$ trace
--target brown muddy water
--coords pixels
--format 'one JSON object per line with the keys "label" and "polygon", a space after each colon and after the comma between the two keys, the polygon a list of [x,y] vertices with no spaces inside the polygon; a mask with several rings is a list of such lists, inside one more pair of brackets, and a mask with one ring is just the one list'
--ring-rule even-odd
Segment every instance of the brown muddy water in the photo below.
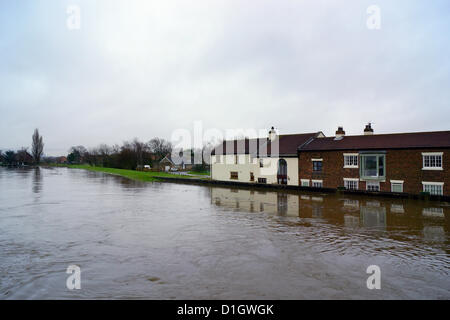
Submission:
{"label": "brown muddy water", "polygon": [[[314,193],[288,193],[199,186],[173,183],[141,183],[106,174],[66,168],[44,169],[0,169],[0,299],[117,299],[411,299],[450,299],[450,205],[446,203]],[[70,290],[66,288],[67,267],[74,264],[81,268],[81,290]],[[381,272],[381,290],[369,290],[366,285],[368,265],[379,265]]]}

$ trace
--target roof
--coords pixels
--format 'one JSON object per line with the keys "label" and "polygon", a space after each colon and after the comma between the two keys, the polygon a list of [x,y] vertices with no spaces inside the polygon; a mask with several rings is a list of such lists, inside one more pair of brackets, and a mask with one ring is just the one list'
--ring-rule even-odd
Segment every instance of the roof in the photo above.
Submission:
{"label": "roof", "polygon": [[[266,138],[243,139],[223,141],[223,144],[217,146],[212,150],[211,155],[222,154],[254,154],[260,156],[271,155],[273,149],[274,155],[289,155],[296,156],[298,148],[309,141],[318,136],[322,132],[317,132],[315,133],[292,134],[284,135],[278,135],[274,141],[271,141]],[[278,145],[278,152],[275,151],[276,142]]]}
{"label": "roof", "polygon": [[335,140],[335,137],[331,137],[316,139],[299,148],[299,151],[316,151],[339,150],[354,150],[389,149],[401,149],[424,148],[450,148],[450,131],[438,131],[434,132],[425,132],[403,133],[367,135],[345,136],[339,140]]}
{"label": "roof", "polygon": [[166,156],[160,160],[159,163],[166,162],[168,162],[172,164],[176,164],[167,156]]}
{"label": "roof", "polygon": [[247,154],[252,153],[267,142],[267,138],[257,138],[253,139],[244,139],[230,140],[224,141],[213,149],[211,152],[211,155],[220,154]]}

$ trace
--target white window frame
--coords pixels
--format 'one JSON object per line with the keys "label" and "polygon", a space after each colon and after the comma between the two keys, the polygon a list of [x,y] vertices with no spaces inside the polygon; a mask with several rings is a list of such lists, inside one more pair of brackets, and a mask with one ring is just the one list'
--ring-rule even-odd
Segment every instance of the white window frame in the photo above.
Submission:
{"label": "white window frame", "polygon": [[[425,190],[426,188],[426,186],[440,186],[442,192],[439,194],[437,194],[438,195],[443,195],[444,189],[444,182],[424,182],[424,181],[422,182],[423,188],[423,192],[429,192]],[[436,194],[431,193],[430,191],[430,195],[436,195]]]}
{"label": "white window frame", "polygon": [[[378,181],[367,181],[366,184],[366,191],[377,192],[379,192],[381,189],[380,182]],[[376,185],[378,186],[378,190],[369,190],[369,185]]]}
{"label": "white window frame", "polygon": [[[443,170],[443,152],[424,152],[422,153],[422,157],[423,165],[422,170]],[[426,156],[440,157],[441,163],[442,164],[438,167],[439,166],[425,166],[425,157],[428,157]]]}
{"label": "white window frame", "polygon": [[390,180],[391,186],[391,192],[395,192],[393,190],[393,185],[396,184],[400,184],[401,186],[401,192],[404,192],[404,186],[403,188],[404,182],[404,180]]}
{"label": "white window frame", "polygon": [[[317,188],[323,188],[323,180],[316,180],[312,179],[311,182],[311,186]],[[319,183],[322,185],[320,186],[314,186],[315,183]]]}
{"label": "white window frame", "polygon": [[[357,153],[345,153],[343,154],[344,158],[344,168],[359,168],[359,154]],[[346,157],[356,157],[356,165],[346,165]]]}
{"label": "white window frame", "polygon": [[[301,183],[301,186],[306,187],[310,187],[310,180],[308,179],[300,179]],[[303,185],[303,183],[307,183],[307,185]]]}
{"label": "white window frame", "polygon": [[[343,178],[344,182],[344,187],[348,190],[358,190],[359,188],[359,179],[357,178]],[[353,189],[347,188],[346,183],[347,182],[355,182],[356,184],[356,188],[351,188]]]}

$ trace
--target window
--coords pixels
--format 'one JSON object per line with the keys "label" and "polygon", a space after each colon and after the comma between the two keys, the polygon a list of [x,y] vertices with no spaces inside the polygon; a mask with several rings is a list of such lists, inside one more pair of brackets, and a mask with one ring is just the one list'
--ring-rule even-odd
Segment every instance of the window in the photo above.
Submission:
{"label": "window", "polygon": [[253,183],[254,179],[254,173],[252,172],[250,172],[250,181],[252,181]]}
{"label": "window", "polygon": [[442,182],[422,182],[423,186],[423,190],[424,192],[428,192],[432,195],[443,195],[443,189],[444,183]]}
{"label": "window", "polygon": [[312,187],[317,188],[322,188],[323,186],[323,181],[321,180],[312,180]]}
{"label": "window", "polygon": [[391,180],[391,192],[394,192],[399,193],[403,192],[403,181],[397,180]]}
{"label": "window", "polygon": [[313,167],[313,172],[322,172],[322,159],[312,159]]}
{"label": "window", "polygon": [[359,200],[357,200],[345,199],[344,202],[344,206],[349,207],[359,208]]}
{"label": "window", "polygon": [[369,191],[380,191],[380,183],[378,182],[367,182],[366,185],[366,190]]}
{"label": "window", "polygon": [[237,180],[238,178],[238,172],[230,172],[230,179]]}
{"label": "window", "polygon": [[423,170],[442,170],[442,159],[443,153],[422,153],[423,159]]}
{"label": "window", "polygon": [[385,154],[365,154],[361,156],[361,167],[360,174],[362,178],[385,178]]}
{"label": "window", "polygon": [[358,179],[344,178],[344,187],[349,190],[357,190],[358,188]]}
{"label": "window", "polygon": [[301,186],[305,187],[309,187],[310,186],[310,182],[309,179],[301,179]]}
{"label": "window", "polygon": [[264,167],[264,164],[263,159],[260,159],[259,162],[259,167],[262,168]]}
{"label": "window", "polygon": [[344,154],[344,168],[358,168],[358,154]]}
{"label": "window", "polygon": [[258,178],[258,183],[261,183],[266,184],[267,182],[267,178]]}
{"label": "window", "polygon": [[433,217],[438,217],[443,218],[445,217],[443,208],[439,208],[435,207],[436,208],[423,208],[422,213],[424,216]]}
{"label": "window", "polygon": [[404,208],[402,204],[391,204],[391,212],[398,213],[405,213]]}

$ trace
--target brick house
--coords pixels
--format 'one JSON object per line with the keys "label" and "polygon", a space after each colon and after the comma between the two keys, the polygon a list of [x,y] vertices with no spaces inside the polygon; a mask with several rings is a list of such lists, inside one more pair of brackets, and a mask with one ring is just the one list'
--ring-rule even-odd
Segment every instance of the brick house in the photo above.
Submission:
{"label": "brick house", "polygon": [[344,187],[351,190],[359,190],[417,194],[421,192],[428,192],[433,195],[441,195],[450,196],[450,131],[389,134],[373,134],[373,129],[369,123],[364,130],[364,135],[346,136],[342,126],[337,129],[335,137],[327,137],[317,138],[298,148],[299,166],[299,186],[334,188]]}

